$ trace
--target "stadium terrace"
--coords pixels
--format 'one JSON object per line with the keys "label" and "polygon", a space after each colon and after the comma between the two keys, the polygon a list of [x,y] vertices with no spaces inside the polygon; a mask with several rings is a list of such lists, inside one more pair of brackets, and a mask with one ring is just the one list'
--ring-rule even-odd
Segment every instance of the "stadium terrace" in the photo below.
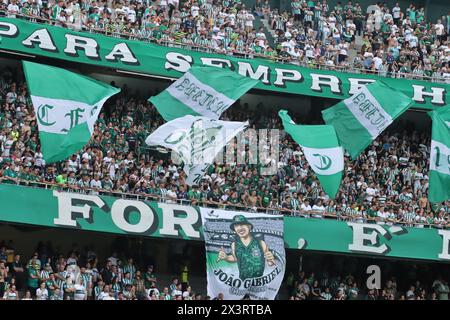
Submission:
{"label": "stadium terrace", "polygon": [[[29,54],[48,55],[62,59],[114,67],[120,69],[127,69],[149,74],[160,73],[164,69],[164,76],[174,77],[173,71],[184,73],[192,66],[198,64],[230,69],[241,75],[260,81],[262,85],[255,87],[259,89],[295,93],[314,96],[321,95],[337,99],[353,94],[362,86],[376,81],[376,79],[365,76],[361,77],[329,71],[314,72],[310,69],[291,66],[287,67],[283,64],[267,62],[257,59],[247,61],[233,58],[227,59],[220,55],[203,54],[199,53],[194,54],[186,50],[174,50],[152,44],[135,42],[96,36],[85,36],[81,33],[69,32],[63,29],[52,27],[38,27],[39,25],[2,18],[0,22],[0,35],[6,40],[20,38],[20,42],[16,42],[12,51],[21,51]],[[423,82],[383,79],[394,81],[403,92],[408,92],[419,107],[426,105],[437,107],[445,105],[447,92],[444,85],[427,85]],[[141,49],[148,46],[149,50],[161,50],[165,63],[159,62],[160,56],[150,56]],[[8,49],[9,45],[2,41],[2,47]],[[158,71],[146,70],[155,66]],[[87,60],[79,53],[83,52]]]}

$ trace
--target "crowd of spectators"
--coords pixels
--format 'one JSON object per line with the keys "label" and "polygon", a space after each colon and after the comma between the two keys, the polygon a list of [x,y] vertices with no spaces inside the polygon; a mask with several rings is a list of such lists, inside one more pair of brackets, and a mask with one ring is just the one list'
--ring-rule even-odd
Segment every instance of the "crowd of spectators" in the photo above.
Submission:
{"label": "crowd of spectators", "polygon": [[[298,145],[285,135],[280,141],[281,154],[275,175],[261,175],[261,165],[233,165],[216,163],[210,167],[198,186],[188,187],[182,167],[161,154],[145,147],[144,139],[164,122],[155,108],[145,100],[125,90],[106,104],[95,127],[92,139],[85,148],[65,161],[47,165],[41,153],[35,116],[26,85],[14,70],[4,69],[0,75],[0,182],[38,187],[42,184],[94,194],[138,195],[151,200],[220,207],[235,210],[260,211],[306,217],[322,218],[331,217],[343,220],[422,227],[446,228],[450,226],[450,201],[433,205],[427,200],[430,134],[411,130],[385,132],[355,162],[346,157],[343,181],[336,199],[331,199],[324,193]],[[434,23],[426,22],[424,8],[401,8],[397,5],[391,8],[381,3],[362,9],[358,3],[350,2],[329,8],[326,1],[291,1],[292,10],[284,12],[270,8],[268,2],[257,1],[253,8],[247,8],[238,0],[162,1],[30,1],[2,0],[0,7],[11,17],[26,15],[33,19],[44,18],[58,25],[79,30],[99,30],[113,36],[126,35],[136,39],[151,39],[163,44],[200,46],[217,53],[260,56],[310,66],[324,65],[330,68],[347,68],[407,77],[438,76],[450,78],[448,36],[450,32],[450,13]],[[165,300],[176,299],[193,300],[210,298],[193,292],[186,279],[176,279],[166,287],[159,285],[151,265],[138,268],[130,257],[124,261],[113,255],[102,264],[93,250],[80,254],[74,251],[67,255],[47,256],[38,251],[26,264],[9,246],[0,246],[0,299],[70,299],[127,300],[136,299]],[[425,291],[419,282],[399,293],[394,279],[388,280],[383,290],[370,290],[361,295],[361,282],[349,275],[330,277],[301,274],[297,278],[290,274],[286,280],[291,300],[313,299],[340,300],[361,298],[370,299],[448,299],[449,287],[444,279],[435,280]],[[223,115],[226,120],[249,120],[253,128],[282,128],[275,110],[265,114],[248,111],[238,103]],[[253,27],[255,16],[264,18],[276,35],[274,44],[270,45],[268,32],[264,27],[258,30]],[[350,50],[357,50],[350,60]],[[361,35],[362,43],[355,41]]]}
{"label": "crowd of spectators", "polygon": [[195,293],[189,284],[189,274],[185,271],[174,277],[171,283],[162,283],[161,279],[157,278],[153,265],[137,266],[134,262],[132,257],[119,257],[117,252],[113,252],[105,261],[100,261],[96,251],[91,247],[81,251],[73,250],[67,255],[59,253],[53,249],[52,244],[40,242],[33,256],[26,260],[8,244],[0,244],[0,300],[132,300],[200,300],[211,299],[205,295]]}
{"label": "crowd of spectators", "polygon": [[[450,47],[448,45],[448,36],[450,32],[450,11],[433,23],[426,21],[424,7],[416,8],[413,3],[407,8],[401,8],[397,2],[392,8],[382,2],[378,2],[363,9],[358,2],[352,1],[339,2],[332,9],[325,0],[321,2],[294,0],[291,3],[292,11],[279,14],[276,10],[268,13],[272,28],[276,30],[278,47],[281,51],[279,55],[291,60],[327,66],[332,68],[349,69],[353,71],[371,72],[386,76],[413,78],[438,77],[449,78]],[[359,42],[355,42],[356,37],[362,37]],[[349,53],[355,49],[354,54]]]}
{"label": "crowd of spectators", "polygon": [[439,277],[431,283],[422,283],[418,280],[411,283],[409,287],[405,288],[398,286],[395,277],[391,277],[384,283],[382,288],[369,289],[364,286],[365,282],[350,273],[331,276],[328,270],[318,274],[312,272],[308,274],[303,271],[299,273],[298,277],[294,277],[293,273],[289,274],[286,280],[289,292],[289,299],[292,300],[448,300],[448,296],[450,292],[448,282],[441,277]]}
{"label": "crowd of spectators", "polygon": [[[346,155],[343,180],[336,198],[331,200],[323,191],[316,176],[310,168],[299,146],[287,136],[280,138],[280,155],[276,165],[276,174],[262,175],[262,164],[213,163],[197,186],[189,187],[185,182],[183,167],[157,151],[148,149],[144,142],[145,138],[164,122],[155,108],[145,100],[131,94],[127,88],[106,103],[95,126],[91,140],[83,149],[65,161],[47,165],[42,157],[34,111],[24,82],[12,70],[6,69],[0,75],[0,94],[2,101],[0,108],[0,178],[3,183],[18,183],[36,187],[43,183],[78,192],[113,195],[139,195],[143,199],[226,208],[232,210],[256,211],[319,218],[329,217],[360,222],[367,221],[390,225],[400,223],[408,226],[445,228],[449,226],[450,201],[431,205],[427,198],[430,136],[428,132],[406,131],[396,131],[382,134],[353,162]],[[275,110],[265,113],[249,112],[249,106],[240,106],[238,102],[221,117],[226,120],[249,121],[252,128],[283,128]]]}
{"label": "crowd of spectators", "polygon": [[[135,262],[132,255],[119,254],[112,249],[110,256],[96,251],[94,246],[71,249],[67,255],[63,253],[50,242],[40,242],[29,259],[23,257],[12,242],[2,241],[0,245],[0,300],[177,300],[223,300],[223,295],[219,293],[217,297],[211,297],[192,288],[192,281],[187,265],[180,268],[180,272],[165,280],[156,273],[157,265]],[[370,289],[365,286],[365,277],[349,270],[343,271],[337,266],[331,269],[326,266],[315,268],[313,272],[300,271],[297,275],[287,271],[278,299],[287,298],[291,300],[448,300],[449,295],[448,274],[442,276],[438,274],[424,277],[414,271],[414,266],[410,265],[409,270],[413,272],[412,277],[400,273],[401,267],[394,267],[391,277],[387,275],[380,288]]]}
{"label": "crowd of spectators", "polygon": [[[105,33],[112,36],[153,41],[166,45],[200,49],[211,52],[248,57],[263,57],[280,61],[309,66],[361,72],[376,73],[386,76],[428,79],[435,81],[448,81],[450,77],[450,49],[448,39],[450,31],[450,12],[443,12],[442,18],[435,21],[427,21],[424,7],[417,8],[412,4],[407,8],[402,8],[397,4],[391,7],[381,1],[363,9],[356,1],[340,2],[331,8],[325,0],[314,1],[292,0],[290,10],[283,11],[271,7],[268,0],[255,0],[253,7],[249,8],[239,0],[192,0],[184,1],[174,0],[140,1],[126,0],[102,1],[80,0],[3,0],[0,5],[8,17],[27,17],[33,21],[38,21],[79,30]],[[255,18],[266,20],[267,26],[255,28]],[[275,41],[271,38],[274,31]]]}

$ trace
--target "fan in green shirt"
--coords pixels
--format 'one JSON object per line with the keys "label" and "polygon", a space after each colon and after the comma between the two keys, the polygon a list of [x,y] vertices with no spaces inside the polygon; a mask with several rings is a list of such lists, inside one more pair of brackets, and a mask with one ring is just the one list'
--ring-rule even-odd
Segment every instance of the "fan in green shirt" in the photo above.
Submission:
{"label": "fan in green shirt", "polygon": [[20,180],[24,180],[26,181],[30,180],[30,175],[25,171],[21,172],[20,172],[18,176],[18,177]]}
{"label": "fan in green shirt", "polygon": [[334,9],[334,10],[336,13],[341,12],[342,12],[343,8],[340,4],[339,4],[335,6]]}
{"label": "fan in green shirt", "polygon": [[29,139],[26,144],[26,146],[30,148],[31,151],[35,152],[37,147],[37,143],[32,139]]}
{"label": "fan in green shirt", "polygon": [[263,207],[268,207],[268,205],[269,205],[272,198],[272,197],[268,190],[265,190],[263,195],[261,197],[261,203]]}
{"label": "fan in green shirt", "polygon": [[352,13],[353,11],[354,13],[355,9],[352,4],[347,4],[344,6],[344,10],[346,14],[348,10],[351,10]]}
{"label": "fan in green shirt", "polygon": [[294,14],[300,14],[301,10],[301,2],[299,1],[295,1],[297,2],[291,2],[292,12]]}
{"label": "fan in green shirt", "polygon": [[67,174],[65,173],[58,175],[55,179],[57,183],[57,184],[62,185],[66,185],[67,183]]}
{"label": "fan in green shirt", "polygon": [[54,274],[51,274],[49,279],[45,282],[46,284],[46,288],[48,289],[49,297],[53,296],[54,292],[58,287],[53,275]]}
{"label": "fan in green shirt", "polygon": [[37,289],[38,287],[38,272],[35,267],[35,266],[30,265],[27,267],[28,277],[27,284],[29,288]]}
{"label": "fan in green shirt", "polygon": [[94,22],[98,22],[100,18],[99,14],[96,12],[93,13],[88,16],[89,20],[93,20]]}
{"label": "fan in green shirt", "polygon": [[417,13],[417,22],[418,24],[422,23],[423,20],[424,22],[425,17],[425,13],[423,8],[421,8]]}
{"label": "fan in green shirt", "polygon": [[240,200],[239,199],[238,194],[237,192],[233,192],[232,196],[230,197],[228,201],[233,204],[238,204]]}
{"label": "fan in green shirt", "polygon": [[201,192],[199,192],[198,187],[199,186],[194,185],[188,192],[188,196],[189,200],[201,200]]}
{"label": "fan in green shirt", "polygon": [[411,23],[414,24],[416,23],[416,11],[413,9],[409,9],[409,15]]}
{"label": "fan in green shirt", "polygon": [[103,146],[105,146],[109,143],[110,144],[112,143],[112,139],[107,137],[104,137],[101,142],[102,147]]}
{"label": "fan in green shirt", "polygon": [[[13,178],[10,180],[6,180],[3,182],[8,183],[12,183],[15,181],[12,179],[17,179],[18,177],[18,173],[14,170],[11,169],[11,167],[9,167],[5,170],[4,171],[3,176],[9,178]],[[5,160],[6,162],[6,159]]]}
{"label": "fan in green shirt", "polygon": [[367,209],[366,213],[368,217],[369,218],[371,218],[367,221],[370,223],[375,223],[375,221],[371,219],[375,219],[377,216],[377,209],[376,211],[375,207],[370,207],[372,208]]}
{"label": "fan in green shirt", "polygon": [[270,48],[267,48],[269,49],[264,52],[264,55],[270,59],[274,59],[278,56],[277,55],[276,51],[275,51]]}

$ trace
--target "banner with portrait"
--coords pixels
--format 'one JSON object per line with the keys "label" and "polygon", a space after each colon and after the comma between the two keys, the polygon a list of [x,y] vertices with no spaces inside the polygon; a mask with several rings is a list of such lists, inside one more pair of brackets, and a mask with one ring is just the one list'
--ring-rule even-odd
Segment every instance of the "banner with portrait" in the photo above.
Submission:
{"label": "banner with portrait", "polygon": [[202,218],[204,233],[206,253],[208,293],[211,297],[216,297],[221,293],[226,300],[239,300],[247,297],[253,300],[271,300],[275,299],[284,277],[286,263],[284,241],[284,223],[283,216],[232,211],[209,208],[200,208]]}

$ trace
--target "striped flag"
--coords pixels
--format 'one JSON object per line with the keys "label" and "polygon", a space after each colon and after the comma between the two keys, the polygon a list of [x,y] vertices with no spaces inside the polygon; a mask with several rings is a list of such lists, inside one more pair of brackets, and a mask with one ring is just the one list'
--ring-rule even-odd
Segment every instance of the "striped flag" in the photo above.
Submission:
{"label": "striped flag", "polygon": [[335,198],[340,185],[344,168],[344,162],[343,149],[339,145],[335,130],[332,125],[297,125],[291,119],[286,110],[280,110],[279,115],[282,120],[285,131],[290,134],[293,139],[301,146],[304,154],[310,166],[317,176],[326,194],[331,198]]}
{"label": "striped flag", "polygon": [[256,85],[257,81],[250,78],[244,77],[234,72],[215,67],[199,66],[194,66],[186,73],[169,87],[158,95],[150,98],[149,101],[154,104],[161,116],[167,121],[182,117],[186,115],[201,116],[217,120],[225,110],[227,110],[233,103],[254,86]]}
{"label": "striped flag", "polygon": [[81,150],[87,144],[91,137],[95,123],[104,103],[109,98],[121,90],[104,83],[60,68],[29,62],[23,61],[24,70],[38,124],[39,134],[44,159],[46,163],[50,163],[67,159],[70,155]]}
{"label": "striped flag", "polygon": [[348,151],[352,159],[356,159],[361,152],[384,130],[399,116],[409,108],[413,102],[410,98],[378,80],[377,82],[361,87],[355,94],[332,107],[322,111],[322,115],[326,124],[333,125],[339,140],[344,149]]}
{"label": "striped flag", "polygon": [[432,137],[430,155],[429,190],[429,198],[430,202],[435,203],[442,202],[450,199],[450,106],[445,107],[429,113],[429,114],[432,119]]}

